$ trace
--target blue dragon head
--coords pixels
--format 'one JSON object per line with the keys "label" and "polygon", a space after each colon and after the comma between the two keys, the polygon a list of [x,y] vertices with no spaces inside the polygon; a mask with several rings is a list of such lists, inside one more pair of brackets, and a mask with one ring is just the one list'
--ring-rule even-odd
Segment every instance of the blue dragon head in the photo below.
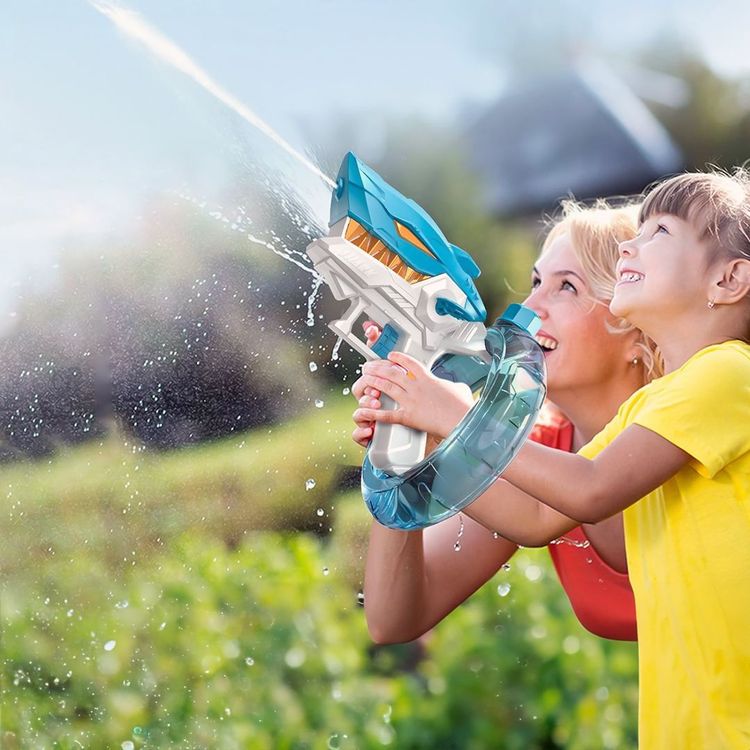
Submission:
{"label": "blue dragon head", "polygon": [[463,306],[446,298],[439,298],[435,307],[438,313],[473,322],[485,321],[486,311],[473,281],[480,273],[480,269],[466,251],[448,241],[432,219],[422,208],[389,185],[375,172],[357,159],[350,151],[344,158],[337,177],[337,186],[332,195],[330,225],[334,224],[348,216],[379,241],[408,268],[412,278],[417,279],[446,274],[467,297]]}

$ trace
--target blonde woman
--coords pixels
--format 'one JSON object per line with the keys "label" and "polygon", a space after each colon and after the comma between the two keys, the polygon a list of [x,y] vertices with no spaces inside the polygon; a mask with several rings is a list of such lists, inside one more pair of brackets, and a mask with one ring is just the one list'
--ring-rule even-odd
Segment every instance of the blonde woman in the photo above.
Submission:
{"label": "blonde woman", "polygon": [[[543,325],[537,337],[545,352],[549,401],[532,434],[532,440],[566,451],[576,451],[598,433],[615,414],[619,406],[657,370],[652,349],[639,331],[614,318],[607,308],[613,292],[619,243],[635,237],[638,206],[613,207],[601,200],[591,207],[565,202],[560,219],[550,229],[532,273],[530,294],[524,302],[538,313]],[[492,577],[512,556],[517,546],[462,514],[420,532],[392,530],[373,522],[366,563],[365,608],[370,634],[377,643],[407,642],[425,633]],[[627,574],[621,514],[593,525],[583,524],[548,547],[563,586],[581,623],[592,633],[613,639],[636,640],[635,609]],[[458,422],[472,404],[467,390],[434,377],[427,370],[411,368],[409,383],[398,392],[392,421],[408,423],[418,407],[423,425],[428,404],[434,405],[434,412]],[[351,389],[360,406],[355,416],[353,439],[364,447],[373,435],[374,422],[367,419],[367,410],[380,409],[379,392],[390,385],[395,365],[385,359],[365,364],[362,376]],[[370,325],[366,333],[371,343],[379,335],[376,327]],[[460,550],[454,547],[461,531]]]}

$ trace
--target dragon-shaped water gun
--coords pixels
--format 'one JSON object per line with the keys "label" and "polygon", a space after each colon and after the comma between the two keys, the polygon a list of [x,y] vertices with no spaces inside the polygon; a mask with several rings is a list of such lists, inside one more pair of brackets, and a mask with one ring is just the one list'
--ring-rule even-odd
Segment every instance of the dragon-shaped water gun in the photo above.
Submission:
{"label": "dragon-shaped water gun", "polygon": [[[426,435],[401,425],[377,424],[363,467],[363,491],[369,508],[382,523],[400,528],[427,526],[464,504],[503,469],[528,434],[545,394],[543,353],[532,338],[540,323],[534,312],[515,304],[488,330],[483,324],[487,313],[473,281],[481,271],[467,252],[449,242],[425,210],[390,186],[351,152],[343,160],[332,197],[329,233],[308,245],[307,253],[336,298],[351,301],[345,315],[328,326],[367,359],[384,358],[394,349],[412,356],[441,377],[467,383],[473,390],[485,385],[479,402],[438,450],[425,459]],[[352,330],[365,315],[381,327],[381,335],[371,348]],[[395,408],[395,404],[383,395],[382,408]]]}
{"label": "dragon-shaped water gun", "polygon": [[[486,311],[473,281],[481,272],[468,253],[448,241],[432,219],[421,207],[392,188],[353,154],[348,152],[343,161],[332,198],[329,234],[312,242],[306,250],[316,270],[326,281],[336,298],[352,300],[345,316],[328,326],[367,359],[385,358],[393,350],[404,352],[431,368],[437,359],[448,353],[486,356],[484,341]],[[399,425],[378,425],[369,451],[370,459],[376,467],[399,473],[415,465],[424,455],[426,435]],[[363,314],[377,323],[383,332],[371,349],[353,331]],[[393,408],[387,397],[382,397],[383,408]]]}

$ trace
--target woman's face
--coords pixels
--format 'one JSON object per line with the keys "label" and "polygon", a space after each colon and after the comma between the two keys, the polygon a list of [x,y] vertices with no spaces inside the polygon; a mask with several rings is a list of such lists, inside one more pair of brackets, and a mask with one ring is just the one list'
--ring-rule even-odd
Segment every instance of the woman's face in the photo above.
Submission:
{"label": "woman's face", "polygon": [[536,337],[545,352],[548,391],[554,402],[556,394],[583,388],[594,388],[622,376],[635,340],[635,334],[618,335],[608,332],[607,323],[613,324],[615,320],[606,305],[596,301],[591,294],[581,266],[577,259],[567,235],[563,234],[555,239],[537,261],[532,273],[532,289],[524,304],[534,310],[541,317],[541,328]]}

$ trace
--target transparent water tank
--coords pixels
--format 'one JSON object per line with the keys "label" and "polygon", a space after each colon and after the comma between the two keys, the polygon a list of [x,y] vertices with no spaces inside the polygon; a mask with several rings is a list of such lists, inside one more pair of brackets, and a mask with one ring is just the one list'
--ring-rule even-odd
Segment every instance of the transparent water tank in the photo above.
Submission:
{"label": "transparent water tank", "polygon": [[466,383],[474,389],[484,385],[479,400],[452,432],[435,450],[416,466],[397,477],[374,467],[366,454],[362,472],[362,492],[367,507],[378,522],[390,528],[409,530],[427,527],[456,514],[472,502],[495,481],[514,457],[530,433],[546,395],[546,373],[543,352],[533,337],[541,323],[533,311],[520,305],[511,305],[487,331],[485,342],[488,358],[448,355],[436,363],[433,372],[441,377]]}

